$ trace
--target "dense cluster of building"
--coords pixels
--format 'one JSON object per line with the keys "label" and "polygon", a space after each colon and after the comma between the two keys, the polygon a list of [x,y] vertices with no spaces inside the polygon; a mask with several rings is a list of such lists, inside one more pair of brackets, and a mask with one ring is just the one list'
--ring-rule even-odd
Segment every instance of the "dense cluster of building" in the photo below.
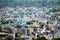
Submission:
{"label": "dense cluster of building", "polygon": [[[55,8],[55,9],[51,7],[41,7],[41,8],[37,8],[37,7],[20,7],[18,6],[18,7],[5,7],[5,8],[2,8],[0,9],[0,25],[3,28],[3,32],[1,33],[1,35],[4,35],[6,36],[9,35],[13,37],[13,40],[16,38],[16,35],[15,35],[17,32],[18,36],[20,36],[21,38],[24,38],[25,40],[32,40],[32,38],[42,37],[43,36],[46,37],[46,39],[51,40],[54,37],[54,38],[60,38],[60,21],[59,20],[60,20],[60,12],[54,12],[55,9],[58,9],[58,8]],[[16,28],[16,25],[20,24],[21,25],[23,26],[21,28]],[[2,20],[1,19],[3,19],[3,20],[7,20],[8,22],[6,22],[6,24],[2,23]],[[4,29],[6,26],[9,26],[9,28],[6,30],[6,29]],[[10,21],[9,20],[12,20],[14,23],[10,23]],[[53,34],[55,34],[53,35]],[[54,10],[53,9],[54,9]],[[4,37],[4,36],[3,36]],[[2,38],[2,37],[1,37]]]}

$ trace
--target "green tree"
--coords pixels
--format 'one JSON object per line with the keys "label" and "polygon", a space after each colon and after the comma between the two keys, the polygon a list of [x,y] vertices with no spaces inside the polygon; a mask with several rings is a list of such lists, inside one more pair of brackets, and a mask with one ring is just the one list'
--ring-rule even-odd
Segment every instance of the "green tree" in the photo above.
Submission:
{"label": "green tree", "polygon": [[55,39],[51,39],[54,40],[60,40],[60,38],[53,38]]}
{"label": "green tree", "polygon": [[6,24],[7,21],[5,20],[1,20],[2,24]]}
{"label": "green tree", "polygon": [[8,30],[10,27],[9,26],[5,26],[4,29],[4,30]]}
{"label": "green tree", "polygon": [[[41,37],[40,40],[48,40],[44,37]],[[37,39],[39,40],[39,38]]]}
{"label": "green tree", "polygon": [[52,15],[51,18],[51,20],[55,20],[56,16],[57,15]]}
{"label": "green tree", "polygon": [[14,39],[10,36],[9,36],[4,39],[6,40],[12,40]]}
{"label": "green tree", "polygon": [[32,40],[35,40],[33,37]]}
{"label": "green tree", "polygon": [[28,26],[25,26],[25,28],[28,28]]}
{"label": "green tree", "polygon": [[14,21],[12,20],[10,20],[10,23],[14,23]]}
{"label": "green tree", "polygon": [[23,26],[19,24],[18,23],[16,27],[19,28],[21,28]]}
{"label": "green tree", "polygon": [[31,39],[34,40],[48,40],[44,37],[39,37],[36,39]]}
{"label": "green tree", "polygon": [[35,20],[32,20],[32,22],[35,22]]}
{"label": "green tree", "polygon": [[18,37],[18,33],[16,33],[15,36]]}
{"label": "green tree", "polygon": [[0,32],[2,32],[2,28],[0,26]]}
{"label": "green tree", "polygon": [[24,38],[19,37],[14,40],[24,40]]}
{"label": "green tree", "polygon": [[34,31],[37,31],[37,27],[33,27]]}
{"label": "green tree", "polygon": [[29,25],[32,24],[33,24],[33,23],[29,21],[25,23]]}
{"label": "green tree", "polygon": [[19,38],[19,40],[24,40],[24,38]]}
{"label": "green tree", "polygon": [[43,28],[44,24],[42,23],[39,24],[40,28]]}

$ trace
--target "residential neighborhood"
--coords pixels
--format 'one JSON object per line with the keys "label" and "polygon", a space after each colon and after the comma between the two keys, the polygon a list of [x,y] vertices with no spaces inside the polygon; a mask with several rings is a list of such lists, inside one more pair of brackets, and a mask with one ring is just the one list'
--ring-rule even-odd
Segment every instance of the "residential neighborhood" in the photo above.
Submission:
{"label": "residential neighborhood", "polygon": [[[47,0],[42,0],[44,1],[40,0],[36,1],[37,0],[33,1],[35,0],[30,0],[26,1],[28,0],[23,0],[23,2],[20,0],[21,1],[21,5],[19,1],[18,3],[19,0],[15,0],[17,1],[17,3],[13,0],[15,2],[11,2],[11,0],[10,1],[10,2],[2,0],[0,2],[1,2],[0,9],[0,40],[60,40],[60,4],[59,6],[60,2],[60,0],[59,1],[59,2],[57,1],[56,0],[56,4],[54,0],[51,1]],[[52,5],[53,5],[52,3],[51,5],[47,3],[50,3],[53,2],[54,3],[54,6],[50,6]],[[41,1],[40,2],[40,3],[37,2]],[[31,1],[31,5],[30,3]],[[27,3],[29,4],[26,4]],[[58,6],[57,4],[58,3]]]}

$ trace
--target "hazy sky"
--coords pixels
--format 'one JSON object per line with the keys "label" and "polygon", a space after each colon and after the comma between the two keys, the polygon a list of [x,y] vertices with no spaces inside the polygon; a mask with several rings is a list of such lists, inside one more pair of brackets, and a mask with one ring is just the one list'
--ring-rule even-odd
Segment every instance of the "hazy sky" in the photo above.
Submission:
{"label": "hazy sky", "polygon": [[7,1],[11,2],[18,1],[55,1],[58,2],[56,1],[60,2],[60,0],[0,0],[1,1]]}

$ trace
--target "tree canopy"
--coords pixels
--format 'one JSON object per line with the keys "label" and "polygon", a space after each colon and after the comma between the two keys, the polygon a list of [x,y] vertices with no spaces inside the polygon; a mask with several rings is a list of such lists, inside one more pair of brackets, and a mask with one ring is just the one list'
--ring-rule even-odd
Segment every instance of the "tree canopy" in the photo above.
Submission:
{"label": "tree canopy", "polygon": [[51,39],[54,40],[60,40],[60,38],[53,38],[55,39]]}
{"label": "tree canopy", "polygon": [[14,39],[10,36],[9,36],[4,39],[6,40],[12,40]]}
{"label": "tree canopy", "polygon": [[19,24],[18,23],[16,27],[19,28],[21,28],[23,26]]}
{"label": "tree canopy", "polygon": [[43,28],[44,24],[42,23],[39,24],[40,28]]}
{"label": "tree canopy", "polygon": [[2,32],[2,28],[0,26],[0,32]]}
{"label": "tree canopy", "polygon": [[48,40],[44,37],[39,37],[36,39],[31,39],[34,40]]}
{"label": "tree canopy", "polygon": [[25,23],[29,25],[32,24],[33,24],[33,23],[29,21]]}

